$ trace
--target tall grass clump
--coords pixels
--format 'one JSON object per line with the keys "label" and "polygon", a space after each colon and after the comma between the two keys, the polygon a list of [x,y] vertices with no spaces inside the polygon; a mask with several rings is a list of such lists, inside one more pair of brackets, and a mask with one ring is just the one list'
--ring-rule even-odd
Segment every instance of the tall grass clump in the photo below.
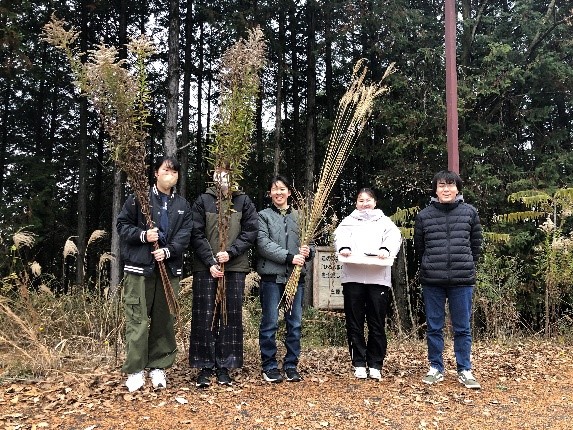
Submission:
{"label": "tall grass clump", "polygon": [[[11,236],[11,243],[3,237],[1,250],[6,257],[3,261],[0,282],[0,378],[14,376],[40,376],[64,365],[73,367],[112,361],[119,337],[118,334],[123,325],[122,314],[117,311],[118,301],[109,301],[98,291],[93,292],[85,288],[77,288],[73,294],[56,294],[61,290],[59,281],[52,275],[43,273],[40,264],[35,261],[28,261],[27,255],[32,255],[36,239],[35,235],[24,230],[19,230]],[[77,255],[73,241],[68,239],[61,254],[63,262],[68,257]],[[102,236],[99,230],[94,240]]]}
{"label": "tall grass clump", "polygon": [[473,328],[481,326],[483,334],[497,338],[503,338],[514,335],[518,329],[519,321],[519,315],[516,304],[518,292],[522,286],[522,280],[523,270],[517,258],[504,255],[497,246],[486,241],[477,272],[477,277],[474,300],[476,311],[473,319],[478,319],[477,324],[473,324]]}

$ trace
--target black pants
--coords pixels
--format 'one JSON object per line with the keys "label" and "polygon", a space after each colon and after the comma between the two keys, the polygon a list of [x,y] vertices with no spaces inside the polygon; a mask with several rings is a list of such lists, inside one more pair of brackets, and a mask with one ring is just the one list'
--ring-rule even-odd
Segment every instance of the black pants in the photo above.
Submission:
{"label": "black pants", "polygon": [[[390,295],[390,287],[372,284],[343,283],[344,308],[345,312],[347,337],[353,367],[367,367],[381,370],[387,349],[387,339],[385,331],[385,321]],[[368,327],[368,340],[366,341],[364,329],[365,319]]]}

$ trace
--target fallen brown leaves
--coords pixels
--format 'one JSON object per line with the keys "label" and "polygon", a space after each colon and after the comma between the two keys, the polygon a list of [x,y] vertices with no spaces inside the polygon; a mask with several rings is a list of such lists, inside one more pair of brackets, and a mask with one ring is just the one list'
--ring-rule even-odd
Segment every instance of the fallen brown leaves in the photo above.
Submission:
{"label": "fallen brown leaves", "polygon": [[262,381],[256,354],[250,354],[243,369],[234,371],[235,384],[231,387],[213,386],[203,391],[194,387],[196,370],[188,368],[183,353],[180,361],[168,374],[168,389],[154,392],[148,383],[144,389],[135,393],[127,393],[117,367],[109,366],[81,372],[54,372],[42,380],[28,381],[5,380],[0,387],[0,429],[261,429],[463,429],[561,429],[572,428],[573,396],[569,383],[573,378],[573,346],[539,340],[518,341],[503,343],[484,341],[474,344],[473,354],[474,372],[482,385],[482,390],[470,391],[457,382],[452,347],[446,350],[446,380],[435,386],[424,385],[420,380],[426,370],[425,343],[416,341],[391,341],[381,382],[355,380],[345,348],[330,348],[303,351],[300,367],[304,380],[300,383],[269,384]]}

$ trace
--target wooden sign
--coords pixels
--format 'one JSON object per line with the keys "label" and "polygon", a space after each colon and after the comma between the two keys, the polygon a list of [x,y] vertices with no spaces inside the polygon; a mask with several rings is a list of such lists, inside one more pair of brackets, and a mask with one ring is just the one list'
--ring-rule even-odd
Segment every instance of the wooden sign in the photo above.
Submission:
{"label": "wooden sign", "polygon": [[316,250],[313,263],[313,307],[320,309],[330,309],[341,310],[344,308],[343,301],[342,287],[340,282],[340,278],[342,266],[339,262],[333,247],[319,246]]}

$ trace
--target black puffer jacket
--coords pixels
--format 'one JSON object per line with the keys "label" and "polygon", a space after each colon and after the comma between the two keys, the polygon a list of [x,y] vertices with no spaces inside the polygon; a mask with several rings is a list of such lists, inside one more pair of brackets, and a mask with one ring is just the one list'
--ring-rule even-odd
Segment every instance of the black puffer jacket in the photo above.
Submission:
{"label": "black puffer jacket", "polygon": [[463,202],[463,198],[460,194],[454,203],[443,204],[433,197],[430,205],[418,213],[415,220],[414,237],[414,244],[417,257],[420,263],[420,281],[422,285],[461,286],[475,285],[476,277],[476,263],[479,257],[482,243],[482,229],[477,210],[472,206]]}
{"label": "black puffer jacket", "polygon": [[[124,271],[139,275],[150,276],[154,271],[156,263],[151,253],[153,249],[153,244],[146,241],[145,233],[149,228],[146,223],[139,204],[134,195],[130,195],[126,201],[117,219],[116,226],[120,239],[121,256],[124,262]],[[183,254],[188,247],[191,231],[191,210],[187,200],[173,192],[167,202],[167,207],[169,223],[168,231],[166,235],[166,258],[165,263],[169,268],[173,276],[181,276],[182,272]],[[154,185],[149,192],[152,218],[157,227],[159,224],[159,209],[162,203],[157,189]]]}

